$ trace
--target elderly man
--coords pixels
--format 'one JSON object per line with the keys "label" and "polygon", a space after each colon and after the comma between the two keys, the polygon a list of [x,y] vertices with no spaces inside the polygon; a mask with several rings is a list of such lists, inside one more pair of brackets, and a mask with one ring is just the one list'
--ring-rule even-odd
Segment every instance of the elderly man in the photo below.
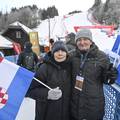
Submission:
{"label": "elderly man", "polygon": [[72,102],[71,107],[72,117],[71,115],[72,120],[103,120],[104,112],[105,101],[104,97],[103,86],[104,82],[106,84],[113,84],[115,81],[117,77],[118,73],[116,69],[112,66],[108,57],[105,53],[99,50],[99,49],[92,40],[93,40],[92,36],[92,32],[88,29],[82,29],[76,34],[75,39],[77,48],[72,59],[72,73],[73,83]]}

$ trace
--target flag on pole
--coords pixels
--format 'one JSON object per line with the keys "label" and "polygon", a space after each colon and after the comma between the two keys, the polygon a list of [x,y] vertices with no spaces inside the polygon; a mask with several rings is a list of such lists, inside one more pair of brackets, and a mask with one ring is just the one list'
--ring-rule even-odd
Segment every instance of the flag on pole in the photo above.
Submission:
{"label": "flag on pole", "polygon": [[120,38],[120,33],[119,33],[113,46],[112,51],[118,55],[119,57],[119,59],[117,56],[115,59],[113,65],[116,66],[117,64],[118,73],[118,77],[116,81],[116,83],[120,85]]}
{"label": "flag on pole", "polygon": [[117,84],[120,85],[120,64],[117,69],[118,71],[118,77],[116,81]]}
{"label": "flag on pole", "polygon": [[20,106],[27,91],[34,75],[35,74],[31,72],[26,69],[19,66],[7,60],[0,57],[0,120],[15,120],[16,117],[19,110]]}
{"label": "flag on pole", "polygon": [[120,35],[118,35],[112,49],[112,51],[120,55]]}

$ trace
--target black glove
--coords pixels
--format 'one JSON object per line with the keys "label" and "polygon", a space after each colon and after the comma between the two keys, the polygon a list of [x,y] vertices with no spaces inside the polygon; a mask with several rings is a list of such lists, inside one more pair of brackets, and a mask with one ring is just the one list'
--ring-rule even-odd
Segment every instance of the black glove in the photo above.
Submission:
{"label": "black glove", "polygon": [[107,72],[108,84],[112,84],[116,82],[114,81],[117,79],[118,75],[118,70],[112,66],[114,65],[112,64],[111,63]]}

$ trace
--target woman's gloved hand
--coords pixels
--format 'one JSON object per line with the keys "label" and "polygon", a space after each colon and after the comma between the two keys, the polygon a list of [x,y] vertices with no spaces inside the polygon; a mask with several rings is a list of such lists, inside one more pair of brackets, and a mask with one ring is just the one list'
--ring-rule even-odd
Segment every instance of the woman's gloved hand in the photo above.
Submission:
{"label": "woman's gloved hand", "polygon": [[61,98],[62,96],[62,92],[59,88],[59,87],[52,89],[48,91],[48,97],[47,98],[51,100],[57,100]]}

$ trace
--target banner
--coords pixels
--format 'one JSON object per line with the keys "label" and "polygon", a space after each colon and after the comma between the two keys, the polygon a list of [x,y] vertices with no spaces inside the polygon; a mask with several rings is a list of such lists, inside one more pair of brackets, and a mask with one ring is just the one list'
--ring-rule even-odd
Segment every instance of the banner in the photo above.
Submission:
{"label": "banner", "polygon": [[38,32],[31,32],[29,33],[30,41],[32,44],[32,49],[39,57],[40,53],[40,48],[38,36]]}

